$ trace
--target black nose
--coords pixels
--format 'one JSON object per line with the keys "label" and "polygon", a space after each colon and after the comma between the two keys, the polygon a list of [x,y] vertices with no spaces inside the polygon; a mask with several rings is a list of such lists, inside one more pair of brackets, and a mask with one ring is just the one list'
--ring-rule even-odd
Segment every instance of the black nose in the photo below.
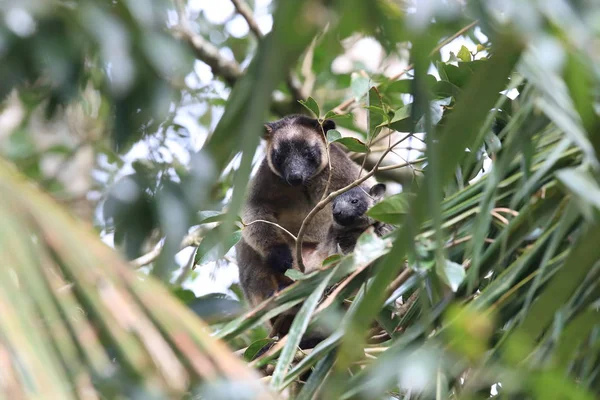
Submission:
{"label": "black nose", "polygon": [[333,215],[335,221],[339,224],[343,226],[348,226],[355,222],[353,217],[341,211],[338,211],[334,210]]}
{"label": "black nose", "polygon": [[295,186],[299,185],[303,183],[303,180],[301,174],[290,174],[287,178],[288,183],[293,186]]}

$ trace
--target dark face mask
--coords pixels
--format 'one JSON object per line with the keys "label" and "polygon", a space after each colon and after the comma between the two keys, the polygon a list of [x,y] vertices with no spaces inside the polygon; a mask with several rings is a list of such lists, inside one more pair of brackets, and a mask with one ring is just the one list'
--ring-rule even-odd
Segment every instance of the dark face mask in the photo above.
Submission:
{"label": "dark face mask", "polygon": [[334,220],[339,224],[343,226],[353,226],[363,224],[367,219],[366,212],[369,205],[369,197],[359,188],[354,188],[336,197],[333,201],[332,208]]}
{"label": "dark face mask", "polygon": [[316,146],[307,146],[305,142],[301,141],[287,141],[279,144],[278,149],[271,154],[271,159],[273,166],[277,169],[284,180],[290,185],[294,186],[303,185],[318,172],[321,159],[321,150]]}

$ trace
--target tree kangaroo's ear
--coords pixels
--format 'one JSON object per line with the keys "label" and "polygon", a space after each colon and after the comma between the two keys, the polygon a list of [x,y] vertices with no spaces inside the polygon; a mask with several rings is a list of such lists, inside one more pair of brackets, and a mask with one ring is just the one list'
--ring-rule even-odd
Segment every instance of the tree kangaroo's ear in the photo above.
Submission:
{"label": "tree kangaroo's ear", "polygon": [[269,140],[272,138],[272,134],[274,129],[273,123],[265,123],[264,126],[263,139],[268,140]]}
{"label": "tree kangaroo's ear", "polygon": [[336,128],[336,125],[334,121],[329,119],[325,119],[322,124],[323,130],[326,134],[328,131]]}
{"label": "tree kangaroo's ear", "polygon": [[382,183],[378,183],[371,187],[369,191],[369,195],[373,198],[378,201],[379,200],[385,195],[386,189],[386,185]]}
{"label": "tree kangaroo's ear", "polygon": [[321,133],[321,124],[325,133],[329,130],[337,128],[334,121],[329,119],[323,120],[322,123],[317,119],[312,118],[302,115],[298,116],[296,122],[302,125],[313,128]]}

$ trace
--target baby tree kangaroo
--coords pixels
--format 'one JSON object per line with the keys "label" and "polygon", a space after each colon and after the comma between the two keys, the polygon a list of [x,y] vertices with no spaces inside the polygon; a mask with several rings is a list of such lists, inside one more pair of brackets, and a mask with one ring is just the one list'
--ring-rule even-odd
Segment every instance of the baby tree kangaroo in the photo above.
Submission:
{"label": "baby tree kangaroo", "polygon": [[370,187],[364,184],[353,188],[333,199],[332,206],[333,222],[329,229],[327,239],[319,245],[318,252],[324,256],[328,256],[337,253],[347,254],[353,250],[356,244],[358,238],[368,227],[373,226],[376,234],[381,236],[392,231],[393,227],[388,224],[377,221],[370,217],[366,214],[367,210],[377,203],[382,200],[387,186],[381,182]]}

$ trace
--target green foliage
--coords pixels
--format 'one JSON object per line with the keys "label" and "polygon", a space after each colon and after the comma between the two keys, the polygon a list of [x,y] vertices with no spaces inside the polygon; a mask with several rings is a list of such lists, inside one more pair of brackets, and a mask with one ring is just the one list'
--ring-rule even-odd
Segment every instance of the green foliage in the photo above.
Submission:
{"label": "green foliage", "polygon": [[[4,361],[0,397],[107,398],[128,397],[268,398],[289,388],[292,399],[336,398],[472,399],[489,398],[492,386],[497,398],[590,399],[600,397],[600,345],[599,148],[598,59],[592,48],[599,39],[593,18],[600,10],[594,2],[562,2],[560,11],[544,2],[507,1],[501,13],[492,2],[471,2],[464,8],[444,2],[402,10],[392,1],[274,2],[272,31],[232,35],[228,21],[214,24],[203,12],[181,11],[184,2],[87,1],[72,3],[9,2],[0,6],[0,98],[5,99],[1,109],[0,154],[59,202],[77,195],[61,173],[83,147],[90,149],[95,181],[85,188],[84,197],[102,196],[98,208],[87,215],[104,234],[110,234],[129,266],[66,215],[63,209],[24,181],[7,162],[0,163],[0,251],[6,264],[0,284],[0,355]],[[374,175],[382,180],[397,167],[368,161],[421,140],[420,159],[403,163],[412,183],[368,210],[369,217],[397,226],[394,232],[382,238],[367,229],[351,254],[330,256],[318,270],[305,274],[293,269],[285,273],[294,282],[254,309],[247,310],[239,285],[232,285],[229,292],[197,296],[191,289],[206,264],[219,264],[240,239],[244,226],[239,215],[265,120],[300,110],[322,119],[335,118],[339,128],[325,132],[328,143],[337,143],[369,171],[375,164],[382,168]],[[388,61],[398,58],[411,65],[392,79],[351,59],[349,69],[331,67],[348,55],[343,47],[363,35],[379,43]],[[266,322],[292,310],[297,314],[286,337],[269,339]],[[194,85],[192,54],[211,68],[214,81]],[[310,351],[297,351],[304,333],[319,330],[329,336]],[[470,40],[443,61],[439,49],[457,35]],[[72,139],[42,146],[36,126]],[[261,384],[252,368],[271,369],[268,385]],[[133,162],[126,152],[146,145],[147,155]],[[191,246],[188,264],[178,265],[175,254]],[[186,158],[175,157],[174,144],[185,143]],[[22,117],[11,125],[7,122],[17,109]],[[198,141],[197,127],[207,134]],[[130,268],[143,266],[150,275]]]}

